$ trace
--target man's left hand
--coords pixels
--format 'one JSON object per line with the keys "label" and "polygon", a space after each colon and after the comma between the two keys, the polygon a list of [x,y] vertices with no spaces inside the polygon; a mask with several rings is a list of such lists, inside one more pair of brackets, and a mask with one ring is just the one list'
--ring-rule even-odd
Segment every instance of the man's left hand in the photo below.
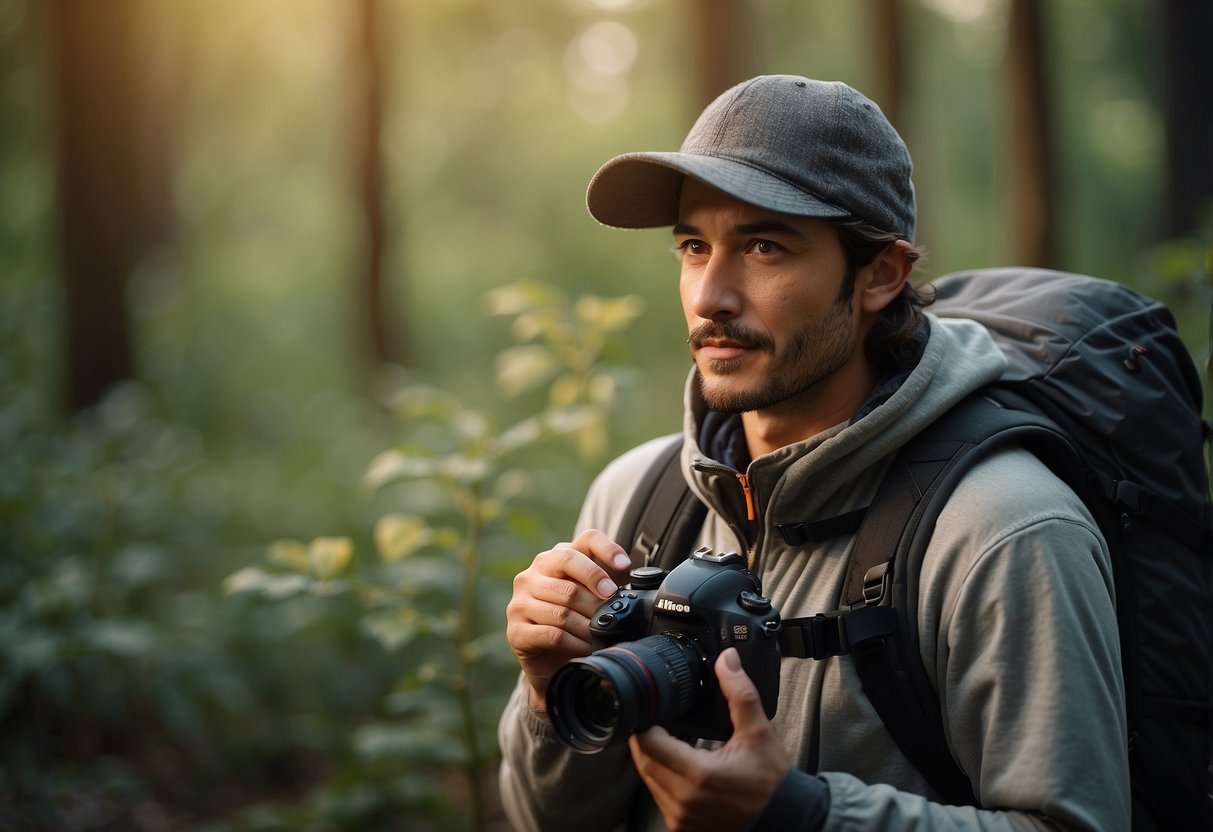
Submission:
{"label": "man's left hand", "polygon": [[734,733],[724,746],[713,750],[699,749],[671,736],[665,729],[655,726],[628,739],[636,768],[655,799],[670,830],[735,830],[748,828],[792,766],[787,754],[775,735],[763,709],[759,692],[742,668],[735,648],[724,650],[714,664],[718,680],[729,706]]}

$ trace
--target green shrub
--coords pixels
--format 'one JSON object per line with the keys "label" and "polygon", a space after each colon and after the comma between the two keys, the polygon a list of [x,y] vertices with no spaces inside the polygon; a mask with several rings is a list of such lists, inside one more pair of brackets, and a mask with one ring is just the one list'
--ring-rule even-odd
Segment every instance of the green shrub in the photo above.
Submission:
{"label": "green shrub", "polygon": [[513,332],[519,344],[499,354],[496,366],[499,389],[505,398],[546,390],[536,414],[506,427],[494,414],[469,408],[450,392],[412,381],[396,388],[389,405],[399,417],[404,439],[372,460],[363,482],[389,508],[375,523],[369,552],[356,547],[353,535],[276,541],[263,564],[247,566],[230,576],[225,586],[236,597],[252,593],[281,603],[301,597],[352,600],[359,610],[360,628],[389,655],[403,658],[403,668],[377,718],[355,727],[349,740],[356,773],[345,771],[312,798],[313,819],[340,826],[352,811],[363,829],[386,817],[485,828],[492,799],[492,772],[498,757],[494,726],[519,670],[504,638],[504,613],[512,576],[526,566],[536,550],[566,532],[545,528],[551,502],[567,494],[559,475],[549,477],[543,468],[570,468],[567,456],[550,456],[571,444],[583,461],[599,458],[608,446],[609,413],[621,375],[602,360],[610,336],[627,326],[640,310],[639,300],[584,297],[571,304],[550,288],[519,284],[490,294],[490,312],[514,316]]}

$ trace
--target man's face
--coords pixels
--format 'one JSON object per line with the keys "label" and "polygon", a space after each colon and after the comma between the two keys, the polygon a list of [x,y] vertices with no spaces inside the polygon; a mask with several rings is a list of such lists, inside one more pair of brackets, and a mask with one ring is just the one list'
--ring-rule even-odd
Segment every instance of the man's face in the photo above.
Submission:
{"label": "man's face", "polygon": [[836,229],[827,221],[771,212],[742,203],[688,178],[681,195],[679,220],[673,231],[681,263],[680,295],[690,335],[689,345],[700,375],[703,397],[711,409],[727,412],[768,411],[831,406],[833,400],[851,396],[866,367],[858,333],[858,322],[850,294],[840,297],[847,267]]}

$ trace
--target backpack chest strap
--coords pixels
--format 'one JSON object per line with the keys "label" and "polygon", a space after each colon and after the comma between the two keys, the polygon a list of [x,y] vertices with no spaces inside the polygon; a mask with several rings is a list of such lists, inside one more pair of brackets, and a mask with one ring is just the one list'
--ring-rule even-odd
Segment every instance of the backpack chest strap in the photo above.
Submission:
{"label": "backpack chest strap", "polygon": [[779,639],[782,656],[818,660],[850,653],[863,653],[885,643],[885,639],[895,635],[898,629],[897,612],[889,606],[870,606],[852,610],[823,613],[808,617],[784,620]]}

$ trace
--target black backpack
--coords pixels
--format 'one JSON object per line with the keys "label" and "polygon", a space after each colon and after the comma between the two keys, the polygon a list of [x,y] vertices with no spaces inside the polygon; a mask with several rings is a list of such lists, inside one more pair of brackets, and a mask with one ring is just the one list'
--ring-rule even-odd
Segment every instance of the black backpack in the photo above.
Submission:
{"label": "black backpack", "polygon": [[[988,269],[949,275],[936,281],[935,315],[976,319],[988,328],[1010,363],[1001,380],[963,401],[902,448],[868,509],[780,528],[791,546],[853,532],[858,534],[840,610],[786,622],[781,644],[785,655],[818,659],[846,654],[854,661],[867,695],[904,753],[950,804],[973,804],[972,788],[945,745],[940,703],[918,656],[916,614],[919,568],[935,522],[957,481],[984,455],[1009,444],[1029,448],[1076,490],[1096,519],[1111,549],[1126,689],[1134,830],[1211,830],[1213,823],[1213,518],[1205,460],[1211,429],[1202,419],[1200,379],[1167,307],[1108,280],[1037,269]],[[616,538],[639,560],[671,568],[690,551],[707,510],[688,490],[679,466],[680,438],[666,448],[630,501]]]}

